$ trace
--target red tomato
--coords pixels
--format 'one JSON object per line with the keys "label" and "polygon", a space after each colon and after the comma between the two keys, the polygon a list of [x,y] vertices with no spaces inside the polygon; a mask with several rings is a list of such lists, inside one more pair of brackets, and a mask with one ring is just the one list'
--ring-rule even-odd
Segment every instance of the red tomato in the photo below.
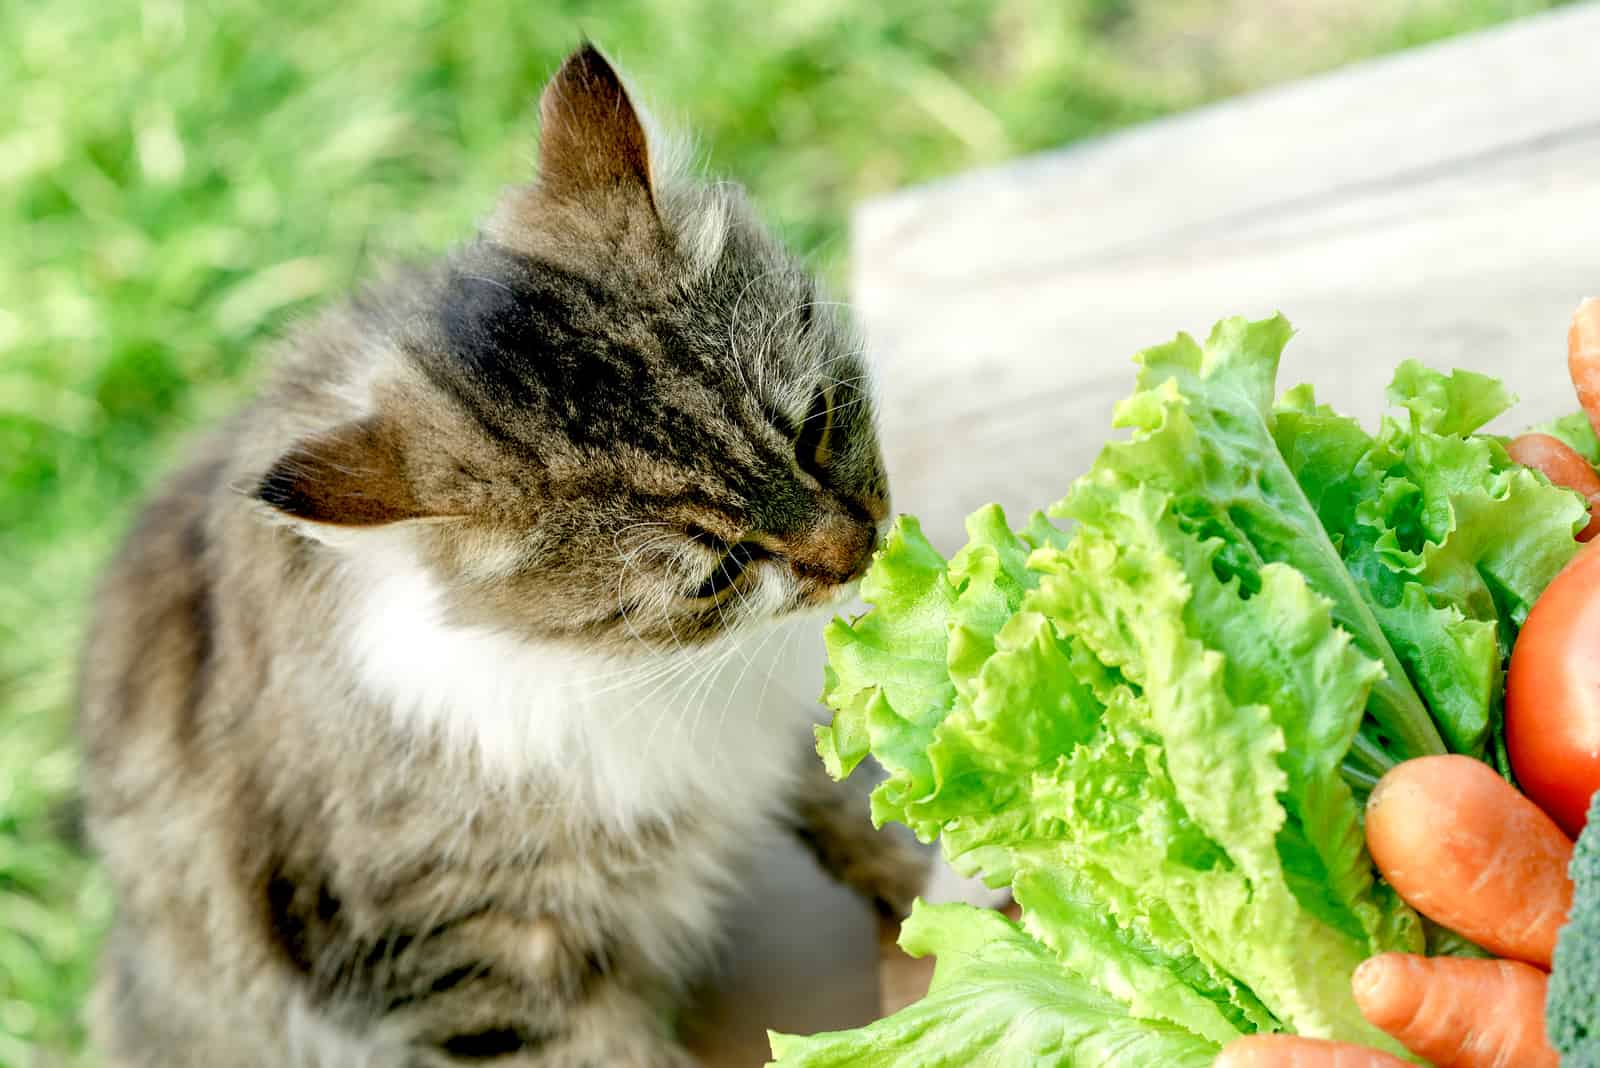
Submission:
{"label": "red tomato", "polygon": [[1506,740],[1512,765],[1522,790],[1548,813],[1569,835],[1576,837],[1584,825],[1591,796],[1600,789],[1600,542],[1594,542],[1577,556],[1548,587],[1532,609],[1514,647],[1507,678],[1506,709]]}

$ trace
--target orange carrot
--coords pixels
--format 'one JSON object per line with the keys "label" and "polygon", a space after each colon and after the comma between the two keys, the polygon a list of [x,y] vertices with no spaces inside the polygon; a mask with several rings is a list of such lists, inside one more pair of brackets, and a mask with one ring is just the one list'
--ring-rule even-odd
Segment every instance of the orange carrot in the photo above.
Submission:
{"label": "orange carrot", "polygon": [[1441,1068],[1559,1068],[1559,1057],[1549,1045],[1544,1031],[1544,1009],[1548,974],[1521,962],[1387,953],[1365,960],[1353,974],[1352,989],[1358,1006],[1369,1021],[1398,1039],[1406,1048]]}
{"label": "orange carrot", "polygon": [[1589,298],[1582,302],[1573,317],[1568,336],[1569,352],[1569,372],[1578,395],[1579,401],[1596,433],[1600,435],[1600,298]]}
{"label": "orange carrot", "polygon": [[1213,1068],[1414,1068],[1405,1061],[1386,1053],[1363,1047],[1290,1035],[1254,1035],[1231,1042],[1213,1063]]}
{"label": "orange carrot", "polygon": [[1517,462],[1540,471],[1554,484],[1573,490],[1584,496],[1590,507],[1591,517],[1589,524],[1576,536],[1579,541],[1588,541],[1600,532],[1600,475],[1580,454],[1558,439],[1542,433],[1527,433],[1513,440],[1507,448],[1511,458]]}
{"label": "orange carrot", "polygon": [[1557,936],[1572,904],[1573,886],[1567,874],[1573,844],[1547,815],[1481,761],[1459,755],[1416,758],[1391,769],[1380,781],[1367,804],[1366,841],[1378,870],[1407,903],[1433,920],[1461,934],[1493,953],[1549,968]]}

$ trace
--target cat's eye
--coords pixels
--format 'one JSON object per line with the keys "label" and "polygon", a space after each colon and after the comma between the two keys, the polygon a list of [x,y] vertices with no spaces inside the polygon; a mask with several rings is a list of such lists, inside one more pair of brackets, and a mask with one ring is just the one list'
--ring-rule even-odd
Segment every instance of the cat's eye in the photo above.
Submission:
{"label": "cat's eye", "polygon": [[741,542],[734,545],[718,560],[711,573],[692,596],[699,599],[716,598],[734,586],[753,562],[766,554],[766,550],[749,542]]}
{"label": "cat's eye", "polygon": [[[770,555],[769,551],[751,542],[739,542],[726,548],[715,564],[711,573],[692,595],[696,599],[716,598],[732,588],[754,562]],[[695,540],[710,546],[722,544],[716,538],[703,530],[695,529],[689,534]]]}
{"label": "cat's eye", "polygon": [[801,469],[821,481],[825,481],[824,473],[828,465],[831,453],[829,442],[834,420],[834,409],[831,389],[825,387],[816,391],[796,439],[796,459]]}

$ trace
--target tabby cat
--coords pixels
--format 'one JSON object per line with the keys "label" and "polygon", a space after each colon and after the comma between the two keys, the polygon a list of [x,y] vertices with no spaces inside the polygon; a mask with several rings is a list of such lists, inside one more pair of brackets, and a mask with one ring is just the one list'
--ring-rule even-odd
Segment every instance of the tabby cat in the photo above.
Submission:
{"label": "tabby cat", "polygon": [[118,908],[91,1014],[95,1040],[111,1068],[510,1065],[615,1067],[692,1063],[673,1035],[673,1006],[716,949],[720,919],[754,847],[771,828],[792,828],[830,871],[893,915],[905,911],[925,872],[919,851],[869,830],[863,810],[826,781],[805,742],[812,709],[769,685],[774,663],[850,592],[878,541],[889,503],[860,348],[806,271],[769,236],[734,186],[700,183],[667,166],[612,66],[588,45],[568,58],[542,95],[538,178],[505,194],[474,241],[434,265],[388,281],[292,333],[262,394],[213,436],[146,508],[102,586],[84,665],[81,718],[89,826],[117,892]]}

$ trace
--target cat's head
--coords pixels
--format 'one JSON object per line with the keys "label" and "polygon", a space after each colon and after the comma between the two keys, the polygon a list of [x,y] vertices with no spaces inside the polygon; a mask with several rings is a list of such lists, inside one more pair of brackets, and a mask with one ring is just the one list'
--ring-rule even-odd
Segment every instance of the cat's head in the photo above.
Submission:
{"label": "cat's head", "polygon": [[569,58],[543,93],[538,180],[507,192],[477,241],[400,295],[378,295],[328,328],[286,381],[336,417],[295,442],[259,479],[254,495],[307,533],[354,555],[404,545],[450,595],[451,612],[463,620],[612,648],[701,644],[744,624],[839,602],[867,565],[888,512],[888,491],[875,431],[868,372],[857,341],[809,273],[772,238],[735,186],[697,182],[671,167],[608,61],[587,45]]}

